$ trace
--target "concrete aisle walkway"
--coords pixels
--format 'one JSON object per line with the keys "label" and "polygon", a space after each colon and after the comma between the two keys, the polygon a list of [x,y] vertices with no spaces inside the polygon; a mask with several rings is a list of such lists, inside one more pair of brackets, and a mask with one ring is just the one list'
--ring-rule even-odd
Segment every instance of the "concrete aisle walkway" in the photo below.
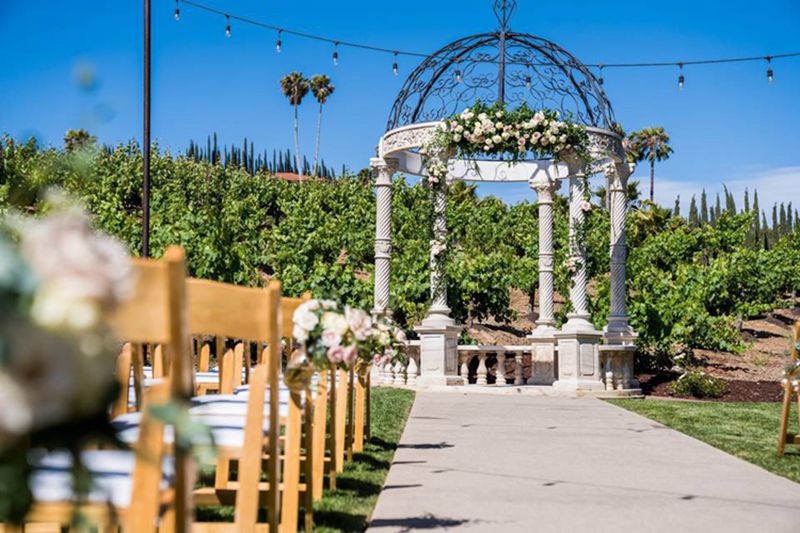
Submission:
{"label": "concrete aisle walkway", "polygon": [[467,529],[472,531],[587,532],[791,532],[800,532],[800,486],[652,421],[596,399],[517,396],[497,396],[443,392],[419,392],[368,530],[373,533],[436,529]]}

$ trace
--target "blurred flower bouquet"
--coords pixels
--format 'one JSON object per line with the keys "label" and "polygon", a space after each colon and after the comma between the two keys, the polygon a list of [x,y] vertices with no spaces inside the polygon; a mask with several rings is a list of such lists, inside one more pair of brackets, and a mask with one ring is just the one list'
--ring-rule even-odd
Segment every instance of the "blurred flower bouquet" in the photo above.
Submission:
{"label": "blurred flower bouquet", "polygon": [[115,372],[116,351],[113,339],[102,318],[130,293],[132,284],[128,254],[123,246],[108,236],[93,231],[85,211],[51,194],[49,214],[37,219],[11,215],[0,225],[0,519],[20,521],[29,507],[31,498],[27,483],[31,448],[66,449],[73,453],[77,474],[81,471],[77,453],[91,440],[114,437],[108,422],[108,407],[119,392]]}
{"label": "blurred flower bouquet", "polygon": [[360,375],[365,375],[373,363],[389,354],[393,358],[400,352],[403,339],[402,332],[385,319],[374,321],[364,310],[346,307],[342,313],[335,302],[328,300],[311,300],[299,306],[293,315],[294,329],[293,334],[299,347],[294,353],[287,367],[287,381],[298,379],[300,373],[307,381],[313,371],[325,369],[331,364],[346,368],[355,367]]}

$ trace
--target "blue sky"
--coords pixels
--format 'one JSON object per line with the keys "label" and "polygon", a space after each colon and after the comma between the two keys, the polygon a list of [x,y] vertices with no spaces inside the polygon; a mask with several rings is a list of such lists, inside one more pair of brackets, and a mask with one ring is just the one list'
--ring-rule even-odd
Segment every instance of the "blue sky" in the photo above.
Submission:
{"label": "blue sky", "polygon": [[[275,33],[233,23],[233,37],[224,38],[224,18],[183,6],[180,23],[173,20],[173,0],[153,0],[153,136],[163,146],[176,152],[216,131],[222,143],[240,142],[246,136],[260,149],[286,148],[292,144],[291,109],[279,91],[278,78],[291,70],[331,75],[336,88],[324,115],[322,153],[327,162],[358,169],[366,165],[384,128],[393,99],[417,60],[400,58],[400,76],[391,75],[392,56],[342,48],[339,67],[331,65],[332,46],[283,35],[283,53],[274,52]],[[606,70],[605,87],[618,119],[629,130],[660,124],[673,136],[674,156],[657,167],[656,198],[669,205],[681,193],[685,210],[690,196],[704,187],[716,192],[724,181],[736,193],[757,185],[763,207],[774,201],[800,200],[800,58],[774,61],[775,84],[767,86],[765,62],[686,68],[686,88],[677,91],[677,69]],[[0,49],[5,50],[0,69],[0,129],[18,137],[33,134],[47,144],[59,144],[66,129],[84,126],[106,143],[117,143],[141,136],[141,0],[87,0],[79,2],[36,0],[0,0]],[[521,0],[511,28],[551,39],[587,63],[704,59],[712,57],[761,55],[800,51],[800,3],[796,0],[729,1],[679,0],[649,4],[631,0],[554,2]],[[489,0],[320,1],[203,0],[221,9],[290,28],[383,46],[431,52],[459,37],[496,28]],[[311,100],[301,110],[301,151],[312,154],[316,107]],[[525,185],[481,185],[482,194],[496,194],[509,201],[536,197]],[[93,70],[98,83],[91,91],[80,89],[78,73]],[[646,167],[635,174],[646,181]]]}

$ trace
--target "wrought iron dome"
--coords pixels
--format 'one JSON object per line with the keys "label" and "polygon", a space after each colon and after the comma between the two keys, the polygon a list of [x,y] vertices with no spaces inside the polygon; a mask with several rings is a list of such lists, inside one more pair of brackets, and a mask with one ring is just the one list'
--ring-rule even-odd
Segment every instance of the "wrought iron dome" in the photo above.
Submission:
{"label": "wrought iron dome", "polygon": [[406,80],[394,103],[387,124],[387,131],[411,124],[436,121],[459,112],[478,101],[489,103],[497,101],[515,107],[525,102],[533,109],[542,108],[554,109],[584,125],[612,131],[615,123],[612,107],[601,85],[589,69],[575,57],[553,42],[530,34],[510,31],[509,21],[516,7],[516,0],[494,0],[494,11],[499,23],[498,31],[469,36],[452,42],[422,61]]}

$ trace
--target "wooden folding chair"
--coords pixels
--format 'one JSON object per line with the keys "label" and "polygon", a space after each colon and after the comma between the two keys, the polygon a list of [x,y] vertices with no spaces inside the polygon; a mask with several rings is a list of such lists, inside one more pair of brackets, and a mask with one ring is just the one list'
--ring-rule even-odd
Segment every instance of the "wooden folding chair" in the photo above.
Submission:
{"label": "wooden folding chair", "polygon": [[[178,247],[169,247],[162,260],[133,259],[133,272],[136,282],[132,297],[117,309],[108,320],[118,337],[129,342],[122,351],[123,363],[131,358],[135,346],[151,343],[167,358],[173,354],[170,383],[155,387],[148,394],[136,448],[138,453],[134,459],[131,473],[99,470],[98,475],[110,474],[106,501],[96,501],[80,507],[81,515],[91,522],[107,529],[121,523],[134,532],[155,532],[160,523],[159,510],[166,498],[174,510],[173,519],[167,528],[183,533],[191,532],[191,491],[194,471],[190,454],[186,451],[177,451],[174,462],[173,488],[166,494],[160,488],[162,481],[163,425],[152,418],[148,406],[152,395],[155,403],[171,395],[173,401],[185,401],[191,389],[191,375],[183,364],[187,350],[185,319],[185,263],[183,250]],[[37,501],[26,520],[30,522],[53,522],[68,526],[73,516],[75,502],[66,497],[56,497],[55,501]],[[108,463],[108,457],[117,462],[126,452],[103,450],[84,451],[88,463],[98,460]],[[46,469],[43,473],[43,488],[52,492],[58,482],[53,477],[48,478]],[[130,371],[124,377],[124,388],[127,392]],[[57,472],[59,465],[50,465],[50,472]]]}
{"label": "wooden folding chair", "polygon": [[[784,391],[779,435],[779,439],[777,451],[778,455],[783,455],[786,444],[800,444],[800,435],[788,431],[791,406],[792,400],[795,395],[797,396],[798,426],[798,430],[800,433],[800,389],[798,386],[798,380],[800,380],[800,370],[796,370],[788,373],[783,383]],[[800,320],[795,322],[793,330],[791,356],[791,364],[796,365],[800,356],[798,352],[798,343],[800,343]]]}
{"label": "wooden folding chair", "polygon": [[[300,482],[300,457],[303,401],[299,393],[291,392],[285,418],[283,455],[280,448],[281,429],[279,371],[280,353],[280,284],[275,280],[265,289],[247,288],[203,280],[188,280],[187,285],[191,331],[219,337],[257,343],[264,348],[255,367],[251,370],[242,447],[233,448],[219,447],[218,472],[216,486],[194,490],[195,503],[199,505],[236,504],[236,522],[229,524],[194,524],[197,531],[255,531],[259,503],[267,506],[269,531],[293,531],[297,529]],[[238,479],[235,483],[227,481],[227,468],[231,460],[239,461]],[[266,462],[267,483],[261,483],[262,460]],[[265,393],[266,387],[270,390],[267,404]],[[269,420],[265,435],[264,418]]]}

